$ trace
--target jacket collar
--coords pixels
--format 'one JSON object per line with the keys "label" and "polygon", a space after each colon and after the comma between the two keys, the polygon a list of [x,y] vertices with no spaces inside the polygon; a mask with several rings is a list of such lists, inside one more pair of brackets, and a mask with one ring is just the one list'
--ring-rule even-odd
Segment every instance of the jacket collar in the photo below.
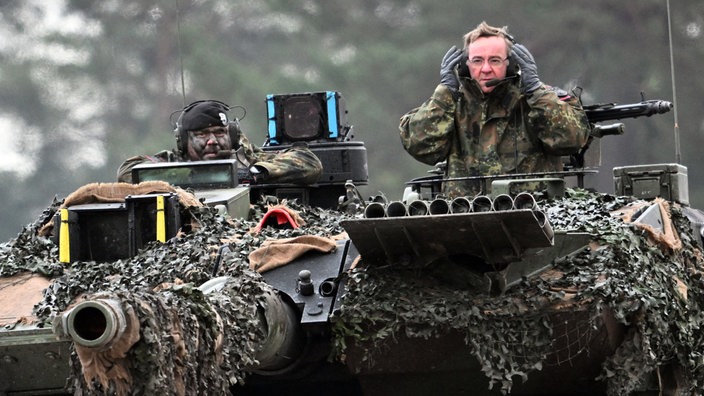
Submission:
{"label": "jacket collar", "polygon": [[488,101],[490,105],[499,105],[504,111],[509,112],[517,103],[522,97],[518,84],[515,80],[506,80],[499,83],[490,93],[486,94],[482,91],[477,81],[469,77],[462,77],[460,80],[460,91],[467,100],[473,100]]}

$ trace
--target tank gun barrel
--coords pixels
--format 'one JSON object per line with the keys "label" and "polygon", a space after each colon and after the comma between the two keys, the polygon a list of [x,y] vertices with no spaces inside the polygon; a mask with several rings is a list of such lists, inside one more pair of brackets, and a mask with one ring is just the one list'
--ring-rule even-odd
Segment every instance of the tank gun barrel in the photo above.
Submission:
{"label": "tank gun barrel", "polygon": [[[273,291],[264,292],[265,304],[257,306],[257,315],[265,337],[256,354],[256,358],[259,363],[257,367],[252,367],[251,371],[264,375],[271,375],[294,366],[303,352],[304,342],[296,312],[293,307],[284,301],[279,294]],[[231,277],[224,276],[210,279],[198,288],[206,295],[223,290],[228,282],[232,281]]]}
{"label": "tank gun barrel", "polygon": [[[139,340],[140,322],[129,301],[124,301],[113,296],[98,295],[78,304],[58,317],[53,321],[53,331],[58,337],[70,339],[80,349],[97,353],[117,349],[125,353]],[[257,303],[257,324],[265,335],[256,352],[255,357],[258,364],[249,370],[262,374],[275,373],[293,366],[300,357],[305,345],[305,341],[300,328],[295,308],[288,304],[279,294],[272,290],[263,293],[264,302]],[[231,281],[229,277],[217,277],[205,283],[198,288],[206,295],[213,293],[232,293],[226,284]]]}
{"label": "tank gun barrel", "polygon": [[126,332],[128,324],[132,326],[118,300],[97,298],[92,300],[88,300],[80,303],[59,317],[59,321],[55,321],[53,325],[55,334],[72,339],[75,344],[90,348],[101,348],[108,347],[116,340],[121,338]]}

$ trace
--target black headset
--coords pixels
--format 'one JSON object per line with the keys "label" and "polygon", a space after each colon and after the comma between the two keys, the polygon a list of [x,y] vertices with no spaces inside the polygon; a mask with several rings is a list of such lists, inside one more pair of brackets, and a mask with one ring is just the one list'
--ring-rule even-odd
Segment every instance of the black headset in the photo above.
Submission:
{"label": "black headset", "polygon": [[[509,62],[507,69],[506,75],[511,76],[518,75],[520,78],[520,68],[517,62],[512,62],[512,54],[513,50],[511,49],[508,56]],[[504,32],[505,37],[510,41],[512,45],[516,45],[517,43],[515,39],[512,35],[507,32]]]}
{"label": "black headset", "polygon": [[[172,121],[174,125],[174,134],[176,141],[176,145],[179,155],[184,156],[187,154],[188,148],[188,131],[182,128],[182,120],[185,114],[201,103],[211,103],[220,109],[225,114],[233,108],[221,101],[209,99],[196,101],[188,105],[181,110],[173,113],[170,118],[172,119],[175,114],[180,113],[175,123]],[[233,151],[239,147],[239,136],[241,132],[239,125],[239,121],[236,117],[234,120],[229,120],[227,125]]]}

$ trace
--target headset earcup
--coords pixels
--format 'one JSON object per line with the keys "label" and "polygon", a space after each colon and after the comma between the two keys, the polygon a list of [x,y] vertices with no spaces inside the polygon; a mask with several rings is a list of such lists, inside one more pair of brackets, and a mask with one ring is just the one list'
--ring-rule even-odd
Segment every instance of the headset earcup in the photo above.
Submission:
{"label": "headset earcup", "polygon": [[185,157],[187,155],[188,151],[188,139],[187,132],[184,130],[179,126],[178,130],[179,132],[179,146],[178,148],[180,152],[181,156]]}
{"label": "headset earcup", "polygon": [[228,125],[228,131],[230,138],[232,149],[233,151],[239,149],[239,143],[241,131],[239,124],[236,119],[229,122]]}
{"label": "headset earcup", "polygon": [[462,52],[462,56],[460,61],[458,64],[458,75],[461,77],[470,77],[470,73],[468,65],[467,66],[468,58],[467,52],[468,51],[464,50]]}
{"label": "headset earcup", "polygon": [[509,63],[507,67],[507,76],[521,75],[520,74],[520,66],[509,57]]}
{"label": "headset earcup", "polygon": [[178,123],[173,131],[173,132],[176,143],[176,148],[179,154],[181,154],[181,144],[180,129],[178,125]]}
{"label": "headset earcup", "polygon": [[174,130],[174,135],[176,142],[176,148],[180,156],[185,156],[187,153],[188,137],[186,132],[182,130],[180,122],[180,117],[178,121]]}
{"label": "headset earcup", "polygon": [[196,104],[192,104],[183,108],[180,114],[175,123],[174,135],[176,142],[176,148],[179,156],[184,157],[187,152],[187,137],[182,129],[182,120],[185,112],[194,106]]}

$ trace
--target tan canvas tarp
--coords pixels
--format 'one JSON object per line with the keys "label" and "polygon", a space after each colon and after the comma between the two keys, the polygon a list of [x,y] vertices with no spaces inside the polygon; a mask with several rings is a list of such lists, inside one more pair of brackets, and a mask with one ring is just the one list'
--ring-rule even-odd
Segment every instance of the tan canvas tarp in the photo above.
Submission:
{"label": "tan canvas tarp", "polygon": [[0,277],[0,326],[17,323],[17,322],[28,323],[32,323],[37,319],[32,316],[33,306],[42,300],[43,296],[43,290],[50,285],[51,280],[40,275],[27,272],[15,275],[11,277]]}

